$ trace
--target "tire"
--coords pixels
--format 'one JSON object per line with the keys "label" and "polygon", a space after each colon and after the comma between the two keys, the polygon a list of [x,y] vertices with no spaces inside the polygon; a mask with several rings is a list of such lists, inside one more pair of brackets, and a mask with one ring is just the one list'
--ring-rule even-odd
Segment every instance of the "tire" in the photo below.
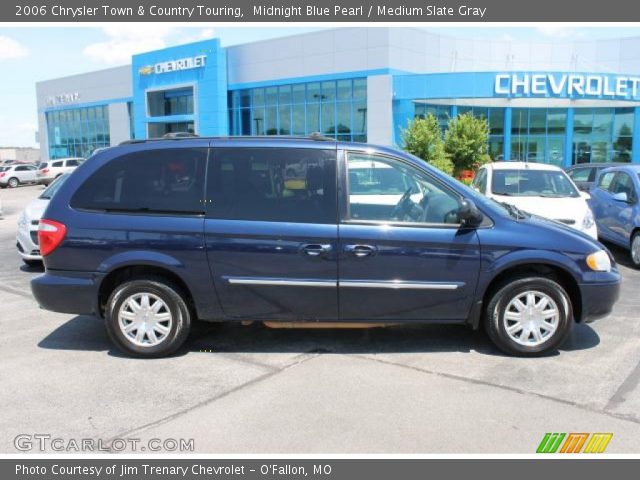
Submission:
{"label": "tire", "polygon": [[15,188],[19,186],[20,184],[19,180],[17,178],[13,177],[9,179],[7,185],[11,188]]}
{"label": "tire", "polygon": [[39,267],[43,265],[43,262],[40,260],[35,260],[23,259],[23,262],[26,266],[31,267]]}
{"label": "tire", "polygon": [[[182,346],[190,331],[192,315],[186,301],[184,293],[177,287],[164,279],[147,278],[130,280],[117,286],[108,299],[105,315],[107,332],[118,348],[127,355],[144,358],[156,358],[169,356]],[[143,309],[137,316],[131,302],[139,308],[148,305],[146,318]],[[158,300],[162,303],[158,312],[152,312]],[[135,328],[134,324],[141,325],[141,329]],[[169,318],[169,320],[157,320],[161,318]],[[158,343],[152,342],[155,336]],[[148,298],[146,305],[144,296]]]}
{"label": "tire", "polygon": [[[503,283],[496,288],[485,309],[485,328],[493,343],[503,352],[518,356],[541,356],[556,351],[570,333],[573,323],[573,316],[571,300],[563,287],[555,281],[544,277],[522,277]],[[521,307],[526,307],[520,314]],[[530,304],[534,309],[529,309]]]}
{"label": "tire", "polygon": [[630,247],[630,255],[631,261],[633,265],[636,269],[640,269],[640,231],[636,231],[633,235],[631,240]]}

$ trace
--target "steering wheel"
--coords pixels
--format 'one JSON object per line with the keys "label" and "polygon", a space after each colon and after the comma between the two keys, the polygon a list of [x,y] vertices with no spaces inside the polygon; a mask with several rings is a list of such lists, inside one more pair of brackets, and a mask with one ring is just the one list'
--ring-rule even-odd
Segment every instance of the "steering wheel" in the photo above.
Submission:
{"label": "steering wheel", "polygon": [[409,187],[404,193],[394,208],[391,213],[391,218],[402,219],[410,206],[411,200],[411,196],[413,192],[413,187]]}

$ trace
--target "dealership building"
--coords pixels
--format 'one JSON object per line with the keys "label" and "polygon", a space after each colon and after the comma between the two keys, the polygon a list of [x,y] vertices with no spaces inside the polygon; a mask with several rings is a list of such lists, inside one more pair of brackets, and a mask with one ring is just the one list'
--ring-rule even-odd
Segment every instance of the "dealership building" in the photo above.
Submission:
{"label": "dealership building", "polygon": [[434,113],[443,129],[451,117],[468,112],[487,119],[490,128],[489,151],[493,159],[526,160],[567,166],[574,163],[616,161],[640,162],[640,37],[600,40],[555,40],[469,39],[404,27],[339,28],[226,47],[217,38],[132,56],[131,65],[45,81],[36,85],[42,158],[88,156],[93,150],[127,140],[159,137],[170,132],[192,132],[202,136],[269,135],[308,135],[316,131],[336,139],[402,146],[401,131],[411,119]]}

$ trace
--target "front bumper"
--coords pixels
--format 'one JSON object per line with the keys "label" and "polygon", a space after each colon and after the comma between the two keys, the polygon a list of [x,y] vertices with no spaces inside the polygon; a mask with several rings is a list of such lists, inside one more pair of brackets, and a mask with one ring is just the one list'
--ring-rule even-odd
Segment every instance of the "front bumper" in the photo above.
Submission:
{"label": "front bumper", "polygon": [[582,309],[580,321],[585,323],[589,323],[606,316],[610,314],[619,297],[620,291],[620,277],[618,274],[618,280],[604,283],[591,283],[579,285],[582,299]]}
{"label": "front bumper", "polygon": [[103,274],[88,272],[78,272],[47,270],[44,274],[36,277],[31,282],[32,293],[39,305],[46,310],[62,313],[95,315],[99,314],[98,293]]}
{"label": "front bumper", "polygon": [[27,230],[23,227],[19,227],[16,238],[16,247],[20,256],[26,260],[42,260],[38,244],[33,241],[33,235],[37,236],[37,230]]}

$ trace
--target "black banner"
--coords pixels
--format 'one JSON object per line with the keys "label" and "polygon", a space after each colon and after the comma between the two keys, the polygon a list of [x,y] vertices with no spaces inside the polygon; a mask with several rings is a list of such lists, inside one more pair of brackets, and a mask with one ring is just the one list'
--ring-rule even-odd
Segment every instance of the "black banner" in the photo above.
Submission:
{"label": "black banner", "polygon": [[5,22],[315,22],[429,22],[595,22],[636,21],[640,19],[640,3],[624,0],[610,0],[605,3],[588,0],[577,2],[546,0],[527,1],[499,0],[458,0],[452,1],[406,0],[399,2],[388,0],[344,0],[332,2],[317,0],[283,0],[275,2],[252,0],[217,1],[189,0],[111,0],[100,2],[91,2],[87,0],[61,0],[54,2],[16,0],[0,3],[0,21]]}
{"label": "black banner", "polygon": [[62,459],[32,460],[0,459],[0,478],[7,480],[29,479],[120,480],[150,480],[154,479],[173,480],[300,480],[304,479],[317,480],[374,480],[492,478],[496,479],[510,478],[538,480],[548,478],[578,478],[582,480],[606,478],[614,474],[616,478],[635,478],[640,466],[640,460],[550,459],[510,459],[506,460],[488,459],[372,459],[244,459],[222,460],[196,459],[173,460],[139,459],[82,459],[72,460]]}

